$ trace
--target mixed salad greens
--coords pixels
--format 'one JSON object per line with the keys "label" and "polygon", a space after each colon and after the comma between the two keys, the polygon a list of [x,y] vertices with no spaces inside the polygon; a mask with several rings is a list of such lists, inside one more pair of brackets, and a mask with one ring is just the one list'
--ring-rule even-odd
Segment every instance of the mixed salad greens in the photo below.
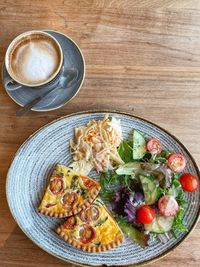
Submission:
{"label": "mixed salad greens", "polygon": [[124,233],[142,246],[147,246],[149,238],[171,231],[175,238],[180,231],[188,231],[184,221],[183,216],[188,204],[185,198],[185,191],[192,192],[198,188],[198,181],[196,177],[191,174],[182,174],[186,165],[186,160],[183,155],[171,152],[163,149],[160,141],[154,138],[148,138],[143,134],[137,130],[133,130],[133,136],[132,140],[122,140],[118,148],[118,153],[124,164],[116,166],[113,170],[109,170],[101,173],[100,179],[101,189],[101,196],[107,201],[111,203],[115,218]]}

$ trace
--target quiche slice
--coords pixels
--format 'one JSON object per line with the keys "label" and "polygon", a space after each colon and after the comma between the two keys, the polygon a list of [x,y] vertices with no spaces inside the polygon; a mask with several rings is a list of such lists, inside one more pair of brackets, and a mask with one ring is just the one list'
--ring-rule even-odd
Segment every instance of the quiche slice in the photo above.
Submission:
{"label": "quiche slice", "polygon": [[66,220],[56,231],[63,239],[73,246],[84,251],[91,252],[100,252],[104,251],[109,250],[120,245],[124,240],[123,234],[121,230],[117,224],[108,211],[101,199],[96,198],[94,202],[87,208],[75,216],[72,216],[66,219]]}
{"label": "quiche slice", "polygon": [[98,194],[100,190],[100,186],[97,182],[86,176],[78,175],[71,169],[63,165],[57,164],[51,176],[45,193],[41,203],[39,207],[39,212],[45,215],[62,218],[67,217],[73,215],[90,206],[90,205],[94,200]]}

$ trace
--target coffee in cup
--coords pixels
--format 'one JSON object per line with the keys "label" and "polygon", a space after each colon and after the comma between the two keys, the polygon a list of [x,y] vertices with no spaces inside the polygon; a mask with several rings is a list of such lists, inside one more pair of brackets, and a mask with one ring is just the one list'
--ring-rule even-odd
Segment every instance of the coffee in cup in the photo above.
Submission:
{"label": "coffee in cup", "polygon": [[6,68],[9,74],[13,80],[23,85],[28,86],[35,87],[43,85],[49,82],[56,77],[60,70],[62,66],[63,62],[63,54],[60,45],[56,39],[49,34],[45,32],[39,31],[30,31],[22,34],[15,38],[9,46],[6,53],[5,62]]}

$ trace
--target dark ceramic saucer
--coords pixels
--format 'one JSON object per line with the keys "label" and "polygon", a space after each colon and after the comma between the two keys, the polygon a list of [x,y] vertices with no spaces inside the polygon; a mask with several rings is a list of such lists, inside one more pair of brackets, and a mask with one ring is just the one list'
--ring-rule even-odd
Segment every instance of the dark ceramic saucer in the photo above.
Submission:
{"label": "dark ceramic saucer", "polygon": [[[75,96],[81,88],[84,80],[85,74],[85,64],[83,55],[80,49],[74,41],[67,36],[61,33],[55,31],[51,31],[47,30],[46,32],[52,35],[60,44],[63,50],[64,58],[63,73],[68,69],[77,69],[78,73],[77,81],[67,88],[62,87],[58,86],[58,90],[55,90],[51,93],[45,97],[30,110],[35,111],[49,111],[60,108]],[[42,86],[39,88],[30,88],[23,86],[16,90],[9,90],[9,84],[5,83],[9,75],[4,64],[3,66],[2,73],[3,77],[2,78],[5,90],[8,94],[15,102],[21,106],[23,106],[30,102],[36,98],[44,92],[48,91],[53,86],[55,86],[55,82],[60,82],[58,81],[54,81],[47,85]]]}

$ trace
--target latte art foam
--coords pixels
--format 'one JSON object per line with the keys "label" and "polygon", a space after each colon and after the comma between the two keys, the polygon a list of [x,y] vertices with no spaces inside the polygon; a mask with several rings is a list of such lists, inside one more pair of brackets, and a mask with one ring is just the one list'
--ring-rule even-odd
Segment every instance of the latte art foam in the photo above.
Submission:
{"label": "latte art foam", "polygon": [[10,63],[10,67],[12,72],[18,81],[28,84],[37,84],[42,83],[48,80],[55,73],[59,66],[60,62],[60,57],[58,49],[53,41],[49,38],[45,36],[37,36],[37,38],[33,38],[27,39],[23,41],[14,48],[11,54]]}

